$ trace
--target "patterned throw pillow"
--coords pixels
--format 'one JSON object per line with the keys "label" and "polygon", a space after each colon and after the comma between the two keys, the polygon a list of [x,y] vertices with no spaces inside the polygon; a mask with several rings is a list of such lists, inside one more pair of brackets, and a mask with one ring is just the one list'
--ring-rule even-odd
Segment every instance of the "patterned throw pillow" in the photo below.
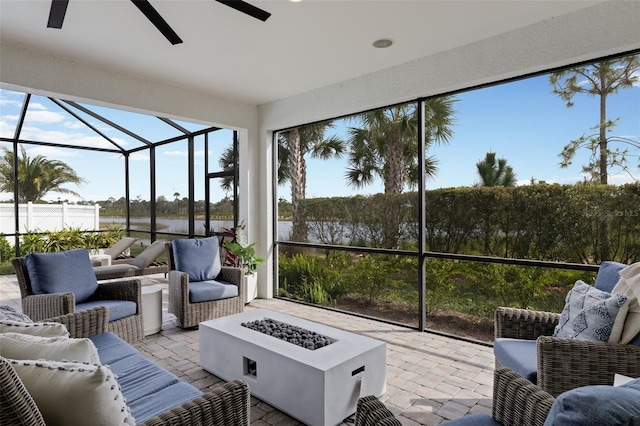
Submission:
{"label": "patterned throw pillow", "polygon": [[568,294],[565,300],[565,305],[559,323],[554,332],[554,337],[591,341],[608,342],[617,343],[620,338],[625,317],[628,310],[628,297],[622,293],[611,294],[597,289],[579,280]]}
{"label": "patterned throw pillow", "polygon": [[4,305],[0,305],[0,320],[5,320],[16,321],[26,323],[32,323],[33,321],[26,315],[17,311],[16,309],[10,306]]}

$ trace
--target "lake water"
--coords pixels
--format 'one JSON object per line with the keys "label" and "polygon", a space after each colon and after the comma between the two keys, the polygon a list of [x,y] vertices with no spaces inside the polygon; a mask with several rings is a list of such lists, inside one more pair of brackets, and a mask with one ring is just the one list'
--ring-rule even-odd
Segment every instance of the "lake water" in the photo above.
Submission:
{"label": "lake water", "polygon": [[[161,232],[187,234],[188,232],[188,219],[164,218],[157,218],[157,224],[162,226]],[[288,239],[291,231],[292,226],[291,221],[279,221],[278,225],[279,235],[279,239]],[[229,228],[233,227],[233,220],[211,220],[210,225],[215,231],[220,232],[224,228]],[[148,229],[150,218],[131,218],[131,223],[132,229]],[[100,217],[100,223],[108,225],[113,224],[123,225],[127,221],[123,218]],[[194,220],[195,233],[198,235],[204,235],[204,226],[205,220]],[[138,224],[147,224],[146,228],[135,226]]]}

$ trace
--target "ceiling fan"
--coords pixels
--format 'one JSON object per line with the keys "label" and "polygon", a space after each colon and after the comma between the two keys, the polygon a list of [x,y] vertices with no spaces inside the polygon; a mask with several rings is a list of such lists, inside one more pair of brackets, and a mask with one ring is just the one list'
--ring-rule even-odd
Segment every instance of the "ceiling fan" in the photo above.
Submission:
{"label": "ceiling fan", "polygon": [[[180,38],[164,19],[150,3],[148,0],[131,0],[134,4],[156,27],[168,40],[173,45],[184,42]],[[264,22],[271,16],[271,14],[242,0],[216,0],[216,1]],[[69,0],[52,0],[50,12],[47,27],[61,29],[69,2]]]}

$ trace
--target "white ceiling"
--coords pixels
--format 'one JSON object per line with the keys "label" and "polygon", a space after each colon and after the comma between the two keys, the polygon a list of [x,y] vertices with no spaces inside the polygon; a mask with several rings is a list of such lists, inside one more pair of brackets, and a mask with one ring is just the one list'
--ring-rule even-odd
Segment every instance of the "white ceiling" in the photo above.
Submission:
{"label": "white ceiling", "polygon": [[[0,0],[0,36],[4,42],[17,43],[57,56],[102,67],[167,85],[189,89],[247,103],[260,105],[313,90],[468,44],[591,6],[602,1],[482,0],[391,0],[381,1],[359,0],[305,0],[297,4],[286,0],[248,0],[252,4],[273,13],[267,22],[261,22],[213,0],[151,0],[152,4],[185,42],[172,46],[129,0],[70,0],[62,29],[47,28],[50,0]],[[375,49],[371,43],[378,38],[391,38],[396,43],[388,49]]]}

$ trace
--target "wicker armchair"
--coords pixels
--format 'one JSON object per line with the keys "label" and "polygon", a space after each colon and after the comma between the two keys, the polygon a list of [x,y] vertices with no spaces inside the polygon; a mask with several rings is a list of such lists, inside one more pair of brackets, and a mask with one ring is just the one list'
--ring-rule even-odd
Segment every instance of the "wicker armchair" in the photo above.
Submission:
{"label": "wicker armchair", "polygon": [[[546,418],[554,401],[554,397],[537,386],[507,368],[497,368],[494,373],[494,380],[492,414],[492,418],[505,426],[543,426]],[[402,424],[375,396],[367,396],[359,399],[355,419],[355,426],[398,426]],[[476,424],[485,424],[489,416],[483,415],[475,415],[478,420]],[[467,418],[462,418],[465,424],[473,424]],[[444,424],[455,424],[459,421],[455,420]]]}
{"label": "wicker armchair", "polygon": [[244,308],[245,293],[243,272],[240,268],[223,266],[216,280],[224,281],[234,284],[238,287],[238,296],[221,299],[210,300],[194,303],[190,302],[189,277],[187,273],[177,270],[172,246],[170,242],[166,246],[170,269],[168,274],[169,286],[169,297],[168,312],[172,313],[177,316],[178,325],[183,328],[189,328],[197,326],[201,322],[225,316],[243,312]]}
{"label": "wicker armchair", "polygon": [[[578,340],[562,339],[551,337],[560,318],[560,314],[502,307],[495,310],[495,337],[536,340],[537,356],[537,385],[555,397],[568,390],[589,385],[612,385],[615,373],[633,377],[640,377],[640,347],[629,344],[609,344]],[[496,360],[496,367],[500,366]]]}
{"label": "wicker armchair", "polygon": [[[38,321],[74,313],[76,304],[73,293],[34,294],[25,259],[24,257],[11,259],[21,292],[23,312],[33,320]],[[102,300],[123,300],[135,302],[137,306],[137,314],[108,322],[108,330],[118,335],[126,341],[132,342],[143,338],[144,334],[142,318],[142,309],[141,282],[137,280],[126,280],[99,284],[93,299]]]}
{"label": "wicker armchair", "polygon": [[[232,381],[181,405],[145,421],[142,425],[149,426],[212,426],[216,425],[245,426],[249,424],[250,391],[248,385],[241,381]],[[0,424],[18,426],[45,426],[45,423],[36,405],[10,364],[0,357]],[[72,337],[87,337],[107,331],[107,309],[103,307],[98,307],[89,310],[47,319],[65,324]]]}

